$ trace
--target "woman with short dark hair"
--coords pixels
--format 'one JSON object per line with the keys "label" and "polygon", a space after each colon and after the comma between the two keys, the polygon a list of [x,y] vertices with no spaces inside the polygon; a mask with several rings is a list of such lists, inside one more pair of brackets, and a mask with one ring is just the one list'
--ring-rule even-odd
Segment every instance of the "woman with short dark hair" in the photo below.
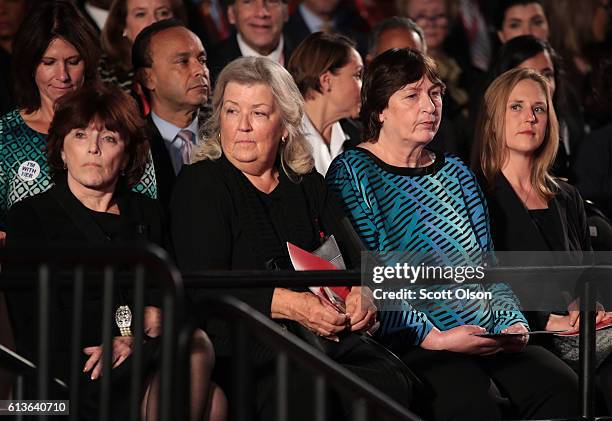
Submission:
{"label": "woman with short dark hair", "polygon": [[343,35],[317,32],[304,39],[292,54],[287,67],[294,79],[304,99],[304,114],[302,120],[302,130],[312,150],[317,171],[324,176],[333,159],[349,146],[353,146],[360,142],[360,129],[347,119],[358,116],[360,105],[360,94],[363,63],[353,41]]}
{"label": "woman with short dark hair", "polygon": [[[396,252],[409,256],[411,266],[472,267],[483,266],[485,253],[493,250],[485,203],[474,174],[457,157],[435,153],[427,148],[440,124],[444,87],[430,58],[411,49],[393,49],[375,58],[366,72],[362,94],[362,118],[365,128],[366,141],[341,155],[333,162],[327,175],[327,183],[341,200],[353,226],[370,251],[382,253]],[[500,419],[502,415],[490,391],[492,381],[508,398],[520,419],[575,416],[577,397],[577,377],[569,368],[543,348],[527,346],[527,324],[513,291],[504,283],[482,284],[470,282],[469,288],[474,294],[490,292],[491,299],[458,298],[453,291],[466,287],[458,277],[453,284],[429,286],[428,292],[450,292],[451,298],[439,300],[421,299],[401,299],[401,310],[381,312],[381,337],[424,382],[427,395],[418,400],[423,417],[436,420],[457,419]],[[490,332],[498,336],[479,336]]]}
{"label": "woman with short dark hair", "polygon": [[[99,49],[96,36],[88,23],[73,3],[67,0],[42,2],[24,21],[15,39],[13,62],[18,107],[0,118],[0,206],[0,240],[4,238],[7,211],[15,202],[48,189],[52,184],[49,168],[45,155],[49,126],[54,114],[55,101],[64,95],[96,81],[98,76],[96,70],[99,54]],[[152,164],[149,164],[141,181],[134,189],[156,198],[156,184]]]}
{"label": "woman with short dark hair", "polygon": [[[8,212],[7,245],[40,246],[114,244],[140,246],[150,243],[168,247],[161,207],[157,201],[130,190],[143,173],[148,157],[148,143],[143,134],[144,121],[139,115],[135,101],[118,88],[91,85],[66,95],[57,101],[56,110],[49,132],[48,157],[55,185],[47,191],[16,203]],[[88,289],[84,299],[83,330],[81,345],[83,372],[78,385],[69,386],[82,388],[79,419],[94,419],[98,416],[99,378],[102,372],[102,355],[100,321],[101,303],[96,292]],[[193,347],[191,353],[191,421],[223,419],[223,399],[222,392],[209,382],[214,363],[214,350],[204,331],[196,331],[193,336]],[[143,357],[141,420],[156,420],[159,384],[157,365],[159,342],[156,338],[163,333],[160,310],[153,293],[145,296]],[[111,406],[112,419],[128,419],[131,375],[130,369],[133,340],[131,332],[117,323],[121,334],[113,338],[112,358],[113,366]],[[31,358],[36,355],[36,312],[30,307],[35,289],[8,294],[9,310],[13,317],[17,347],[19,351]],[[50,357],[54,376],[69,380],[71,333],[69,329],[62,329],[53,336]],[[53,324],[69,319],[72,312],[70,297],[59,290],[50,312]],[[129,293],[119,286],[119,308],[132,305]],[[210,401],[215,415],[205,413]]]}

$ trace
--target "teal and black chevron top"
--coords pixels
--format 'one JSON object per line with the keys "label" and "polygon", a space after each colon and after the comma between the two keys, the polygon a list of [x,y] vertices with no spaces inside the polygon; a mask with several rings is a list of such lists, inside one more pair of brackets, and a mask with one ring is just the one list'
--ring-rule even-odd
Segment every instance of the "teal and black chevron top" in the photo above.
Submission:
{"label": "teal and black chevron top", "polygon": [[[339,198],[356,231],[368,249],[377,252],[416,252],[420,255],[437,256],[438,262],[449,266],[482,264],[482,251],[493,251],[485,199],[473,174],[456,156],[437,154],[435,161],[427,167],[407,168],[390,166],[365,149],[358,148],[344,152],[333,161],[326,176],[327,184]],[[518,322],[527,323],[519,308],[516,297],[506,284],[470,285],[470,291],[492,292],[493,300],[445,300],[441,302],[412,300],[401,302],[402,311],[381,311],[382,336],[417,345],[424,339],[434,326],[443,331],[465,324],[479,325],[493,332],[498,332]],[[429,286],[430,291],[459,287],[462,284]]]}
{"label": "teal and black chevron top", "polygon": [[[8,209],[16,202],[27,197],[46,191],[53,185],[46,157],[46,135],[35,131],[27,125],[17,110],[13,110],[0,118],[0,231],[6,231],[6,220]],[[143,177],[133,190],[147,195],[152,198],[157,198],[157,187],[152,158],[150,154]]]}

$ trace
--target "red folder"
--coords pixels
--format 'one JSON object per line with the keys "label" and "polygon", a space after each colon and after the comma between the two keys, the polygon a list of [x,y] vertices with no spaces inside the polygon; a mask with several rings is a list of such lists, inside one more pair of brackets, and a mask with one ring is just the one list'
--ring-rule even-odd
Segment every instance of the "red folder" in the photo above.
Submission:
{"label": "red folder", "polygon": [[[336,266],[327,260],[300,248],[291,243],[287,242],[288,251],[294,268],[299,271],[310,270],[338,270]],[[310,287],[311,291],[344,312],[345,307],[344,303],[351,289],[350,287]]]}

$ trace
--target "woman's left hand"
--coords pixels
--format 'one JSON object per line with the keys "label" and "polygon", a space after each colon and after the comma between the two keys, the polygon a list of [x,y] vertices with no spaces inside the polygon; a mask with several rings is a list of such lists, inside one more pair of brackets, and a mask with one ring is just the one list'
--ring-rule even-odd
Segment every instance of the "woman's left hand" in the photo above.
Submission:
{"label": "woman's left hand", "polygon": [[372,294],[369,288],[357,287],[353,287],[345,300],[346,308],[346,313],[350,318],[351,331],[360,331],[370,329],[376,321],[376,315],[377,309],[373,302]]}
{"label": "woman's left hand", "polygon": [[144,330],[146,335],[152,338],[155,338],[161,335],[162,325],[162,315],[160,307],[148,306],[144,306]]}
{"label": "woman's left hand", "polygon": [[[503,339],[502,349],[506,352],[513,353],[520,352],[524,349],[527,344],[529,339],[529,335],[519,335],[517,336],[510,336]],[[501,333],[527,333],[528,329],[524,325],[523,323],[517,323],[501,331]]]}
{"label": "woman's left hand", "polygon": [[[120,336],[118,337],[114,337],[112,342],[113,350],[112,358],[111,360],[113,364],[112,368],[114,369],[126,360],[131,355],[133,347],[133,337],[129,336],[125,337]],[[102,368],[102,360],[103,350],[101,345],[97,346],[87,347],[83,349],[84,353],[90,356],[83,368],[83,372],[87,372],[93,369],[90,379],[94,380],[100,377]]]}

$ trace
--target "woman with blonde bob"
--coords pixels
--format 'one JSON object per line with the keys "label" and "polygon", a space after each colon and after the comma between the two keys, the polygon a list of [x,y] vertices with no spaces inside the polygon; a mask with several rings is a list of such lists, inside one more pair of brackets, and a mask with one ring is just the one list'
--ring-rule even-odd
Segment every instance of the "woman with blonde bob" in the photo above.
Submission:
{"label": "woman with blonde bob", "polygon": [[[290,74],[279,64],[266,58],[242,57],[227,65],[218,78],[213,96],[213,113],[208,123],[205,139],[196,154],[196,163],[184,167],[179,175],[170,205],[172,235],[178,264],[183,271],[220,270],[293,270],[287,247],[287,241],[309,252],[317,249],[327,235],[334,235],[344,256],[347,267],[359,265],[359,251],[341,222],[341,213],[326,190],[322,176],[313,169],[313,161],[300,128],[303,114],[303,99]],[[353,287],[347,297],[345,311],[327,304],[307,289],[294,290],[279,288],[231,289],[220,291],[221,295],[229,295],[242,300],[261,313],[280,322],[291,331],[319,346],[332,358],[403,404],[408,406],[411,390],[407,369],[359,333],[368,331],[376,321],[376,309],[359,287]],[[252,354],[258,375],[254,408],[260,419],[274,419],[273,356],[270,351],[253,346]],[[312,396],[304,393],[312,379],[299,370],[294,374],[288,391],[290,419],[314,419]],[[226,323],[206,321],[213,343],[219,347],[217,356],[232,365],[232,355],[227,348],[230,330]],[[211,293],[206,290],[193,290],[190,295],[196,305]],[[343,419],[334,413],[332,419]]]}
{"label": "woman with blonde bob", "polygon": [[[553,178],[549,172],[554,161],[559,143],[559,128],[551,96],[549,82],[535,70],[517,68],[504,73],[494,80],[485,94],[484,107],[479,118],[476,136],[475,170],[481,175],[489,208],[493,241],[497,251],[534,251],[575,252],[591,250],[589,231],[582,199],[575,188],[562,180]],[[560,330],[577,332],[579,328],[579,311],[573,301],[566,312],[534,312],[529,315],[531,328],[537,330]],[[598,371],[598,381],[603,390],[608,390],[612,384],[612,360],[610,347],[603,344],[610,341],[598,335],[597,359]],[[544,345],[549,347],[564,360],[577,369],[578,341],[576,337],[559,337]],[[611,314],[599,309],[596,318],[597,322],[610,318]],[[607,402],[609,412],[612,408],[612,402]]]}

